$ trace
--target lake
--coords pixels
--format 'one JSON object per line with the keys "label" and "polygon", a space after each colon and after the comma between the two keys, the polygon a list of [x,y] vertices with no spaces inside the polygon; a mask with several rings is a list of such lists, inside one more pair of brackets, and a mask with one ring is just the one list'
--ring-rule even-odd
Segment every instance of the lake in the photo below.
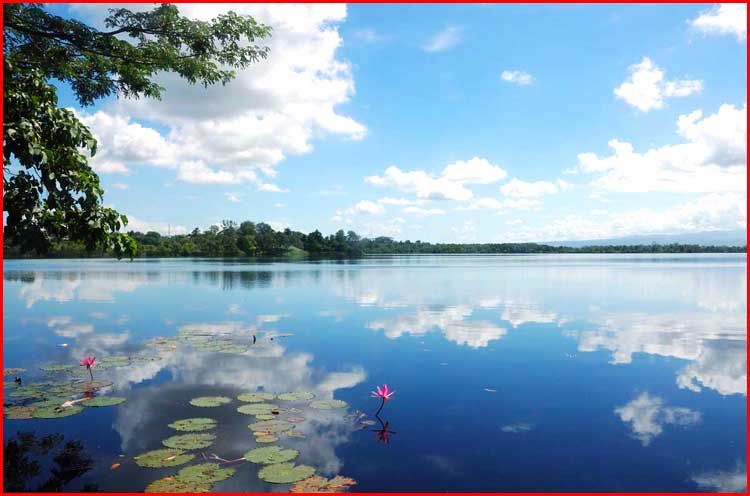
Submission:
{"label": "lake", "polygon": [[[292,478],[359,491],[737,491],[746,489],[746,264],[744,255],[535,255],[531,256],[386,256],[349,261],[251,263],[239,260],[171,259],[125,261],[97,260],[10,260],[4,262],[4,367],[27,369],[5,376],[4,403],[17,418],[4,418],[5,484],[17,489],[128,491],[171,487],[229,492],[289,491]],[[165,447],[161,441],[183,433],[175,420],[209,417],[199,435],[171,441],[211,444],[139,456]],[[381,401],[370,392],[383,383],[396,391],[376,418]],[[283,449],[254,451],[262,462],[244,460],[244,454],[269,445]],[[96,355],[91,378],[78,359]],[[211,470],[181,472],[185,467],[218,462]],[[193,406],[190,401],[202,397],[223,397],[205,402],[219,406]],[[63,409],[53,405],[80,397],[85,400]],[[120,404],[105,406],[111,397],[126,399]],[[267,465],[271,461],[285,461],[293,466]],[[313,470],[324,479],[308,480]],[[338,475],[353,479],[326,480]]]}

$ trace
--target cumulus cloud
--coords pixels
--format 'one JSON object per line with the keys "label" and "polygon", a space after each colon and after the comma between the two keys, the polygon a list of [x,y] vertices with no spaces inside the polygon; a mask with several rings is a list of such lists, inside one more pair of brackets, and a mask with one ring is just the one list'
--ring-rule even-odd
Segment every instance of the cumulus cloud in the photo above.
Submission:
{"label": "cumulus cloud", "polygon": [[730,35],[734,35],[738,41],[745,41],[747,32],[747,6],[744,2],[735,4],[717,4],[710,9],[702,13],[696,18],[690,21],[691,25],[705,34]]}
{"label": "cumulus cloud", "polygon": [[410,206],[412,207],[407,207],[402,210],[404,213],[411,214],[421,217],[437,215],[443,215],[447,212],[444,210],[436,208],[426,208],[418,207]]}
{"label": "cumulus cloud", "polygon": [[558,187],[554,184],[547,181],[527,182],[514,178],[509,182],[501,186],[500,190],[504,195],[516,198],[522,198],[539,197],[546,194],[554,194],[558,192]]}
{"label": "cumulus cloud", "polygon": [[[275,166],[287,156],[311,152],[314,136],[329,134],[349,139],[361,139],[367,131],[363,125],[337,111],[336,107],[350,100],[355,90],[350,64],[336,55],[342,42],[338,29],[348,13],[344,4],[291,5],[281,4],[181,4],[179,8],[182,14],[195,19],[208,20],[230,10],[254,16],[257,20],[273,27],[273,36],[261,42],[271,48],[269,58],[237,73],[237,78],[225,86],[204,88],[199,85],[192,86],[171,74],[158,75],[157,80],[166,90],[161,101],[147,100],[118,100],[87,118],[86,122],[100,141],[100,155],[93,162],[99,172],[128,172],[132,167],[140,165],[167,167],[177,170],[177,180],[202,184],[256,183],[261,191],[279,191],[280,187],[266,184],[258,178],[258,172],[272,178],[276,173]],[[95,24],[101,22],[106,13],[106,6],[78,5],[74,10]],[[141,123],[146,121],[158,124],[153,128]],[[132,7],[136,10],[149,9],[148,5]]]}
{"label": "cumulus cloud", "polygon": [[347,216],[363,214],[368,215],[375,215],[385,213],[386,209],[379,203],[367,200],[363,200],[348,208],[341,210],[337,210],[333,219],[336,220],[340,220]]}
{"label": "cumulus cloud", "polygon": [[717,194],[705,195],[691,202],[686,202],[664,210],[657,210],[645,208],[621,212],[600,211],[601,215],[594,216],[584,215],[565,215],[539,227],[527,226],[503,234],[503,239],[510,241],[550,241],[591,240],[650,234],[677,234],[695,232],[743,229],[746,227],[746,196],[727,192],[723,195]]}
{"label": "cumulus cloud", "polygon": [[151,231],[157,232],[164,235],[169,234],[173,235],[180,234],[186,234],[190,231],[185,226],[172,224],[171,223],[155,221],[148,221],[132,216],[128,216],[128,223],[126,227],[126,231],[136,231],[145,233]]}
{"label": "cumulus cloud", "polygon": [[226,191],[225,196],[229,202],[236,203],[240,203],[241,201],[239,197],[235,194],[233,193],[227,192]]}
{"label": "cumulus cloud", "polygon": [[628,69],[630,73],[629,77],[618,87],[614,91],[615,96],[620,99],[644,112],[664,107],[664,99],[672,97],[684,97],[701,91],[704,85],[698,80],[681,80],[669,81],[665,80],[663,71],[646,56],[639,64],[631,65]]}
{"label": "cumulus cloud", "polygon": [[472,191],[466,188],[465,184],[488,184],[496,182],[507,176],[507,172],[500,167],[491,163],[486,159],[475,157],[466,161],[460,161],[447,165],[443,170],[440,176],[436,177],[421,170],[406,172],[394,166],[387,167],[383,175],[369,176],[365,178],[366,182],[377,186],[390,187],[406,193],[413,193],[420,199],[451,200],[463,201],[471,199],[473,195]]}
{"label": "cumulus cloud", "polygon": [[526,198],[499,200],[495,198],[487,197],[483,198],[480,198],[465,206],[457,207],[457,210],[497,210],[497,211],[517,209],[518,210],[526,210],[541,205],[540,201],[533,199]]}
{"label": "cumulus cloud", "polygon": [[579,154],[576,172],[599,175],[592,183],[596,189],[623,192],[645,192],[662,191],[686,193],[693,192],[746,192],[747,105],[738,108],[733,105],[723,104],[716,114],[705,116],[700,110],[680,116],[677,122],[677,133],[687,141],[679,144],[652,148],[642,153],[637,152],[632,144],[614,139],[608,143],[614,154],[601,158],[592,152]]}
{"label": "cumulus cloud", "polygon": [[733,470],[720,470],[704,472],[693,476],[692,479],[700,488],[706,491],[728,493],[747,493],[747,468],[745,464],[739,465]]}
{"label": "cumulus cloud", "polygon": [[500,78],[504,81],[515,84],[521,86],[526,86],[530,85],[535,81],[532,75],[524,71],[518,70],[504,70],[501,74]]}
{"label": "cumulus cloud", "polygon": [[383,330],[387,338],[394,339],[406,335],[423,335],[434,329],[439,329],[447,340],[474,348],[486,347],[490,341],[501,339],[508,331],[488,321],[468,320],[473,312],[472,308],[466,305],[461,305],[446,308],[422,308],[411,314],[405,314],[392,319],[377,320],[369,324],[368,328],[375,330]]}
{"label": "cumulus cloud", "polygon": [[448,50],[454,47],[460,43],[463,30],[462,28],[455,26],[449,26],[434,35],[421,46],[422,50],[426,52],[440,52]]}
{"label": "cumulus cloud", "polygon": [[701,417],[700,412],[682,407],[670,407],[665,405],[663,399],[657,396],[651,396],[645,392],[625,405],[615,408],[614,412],[624,422],[630,425],[633,436],[641,442],[643,446],[648,446],[654,438],[662,434],[665,425],[678,425],[685,426],[694,424],[700,421]]}

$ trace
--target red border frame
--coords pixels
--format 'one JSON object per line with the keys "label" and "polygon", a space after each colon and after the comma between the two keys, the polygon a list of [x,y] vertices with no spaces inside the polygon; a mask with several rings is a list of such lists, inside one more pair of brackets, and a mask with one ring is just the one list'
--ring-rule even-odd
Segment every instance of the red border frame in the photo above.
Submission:
{"label": "red border frame", "polygon": [[[708,3],[697,0],[690,0],[684,1],[674,0],[652,1],[648,0],[644,1],[613,0],[609,1],[597,0],[588,1],[564,0],[559,1],[547,0],[532,0],[525,2],[516,2],[508,0],[492,0],[487,3],[523,3],[546,4],[575,3],[594,4],[598,3],[615,4],[662,4],[666,3],[699,4]],[[460,3],[470,4],[475,2],[468,1],[432,0],[397,0],[383,1],[351,0],[347,2],[341,2],[334,0],[330,2],[315,1],[307,3],[386,3],[390,4],[411,3],[433,3],[437,4]],[[594,492],[583,493],[579,492],[569,493],[448,493],[465,495],[482,494],[500,494],[512,496],[527,494],[570,494],[593,495],[621,495],[638,494],[693,495],[698,493],[628,493],[614,492],[610,493]],[[746,454],[746,465],[750,456],[750,437],[747,433],[750,429],[750,423],[748,415],[750,408],[750,399],[746,383]],[[62,4],[77,3],[94,3],[113,4],[118,2],[110,2],[99,0],[88,0],[70,1],[52,0],[44,3],[58,3]],[[0,342],[0,366],[3,361],[4,319],[0,323],[0,334],[3,338]],[[750,323],[750,316],[746,315],[746,363],[750,350],[747,338],[747,328]],[[168,3],[217,3],[219,2],[192,0],[182,0]],[[2,4],[9,3],[42,3],[35,0],[25,2],[21,0],[0,0]],[[3,247],[4,232],[0,232],[0,261],[4,262]],[[746,45],[746,103],[748,99],[747,77],[750,73],[747,68],[747,63],[750,59],[747,54],[747,40]],[[746,492],[741,494],[750,494],[750,471],[746,471]],[[413,493],[366,493],[366,494],[387,496]],[[239,495],[270,494],[272,493],[221,493],[219,494]],[[102,494],[139,495],[144,493],[127,492],[129,493],[99,493]],[[145,0],[130,0],[126,3],[155,3]],[[299,3],[290,1],[279,2],[243,2],[246,3]],[[4,480],[3,475],[4,465],[0,464],[0,480]],[[3,426],[0,422],[0,438],[4,441]],[[750,286],[750,275],[746,269],[746,283]],[[0,26],[3,25],[3,9],[0,9]],[[3,43],[4,30],[0,29],[0,44]],[[415,494],[432,495],[447,494],[427,492]],[[750,251],[750,247],[746,247],[746,266]],[[731,0],[723,3],[749,3],[735,0]],[[58,494],[56,493],[13,493],[17,494]],[[4,295],[4,283],[0,290],[0,297]],[[0,402],[3,402],[3,392],[0,388]],[[0,114],[3,109],[3,103],[0,99]],[[89,493],[66,493],[71,494],[87,495]],[[3,452],[0,452],[0,461],[3,461]],[[0,84],[4,75],[0,71]],[[0,207],[4,197],[0,194]],[[0,272],[4,275],[4,263]],[[700,493],[704,494],[727,494],[725,493]],[[244,3],[231,1],[225,3]],[[746,214],[748,204],[746,196]],[[746,226],[746,238],[748,232]],[[746,185],[750,185],[750,180]],[[359,494],[355,492],[350,494]]]}

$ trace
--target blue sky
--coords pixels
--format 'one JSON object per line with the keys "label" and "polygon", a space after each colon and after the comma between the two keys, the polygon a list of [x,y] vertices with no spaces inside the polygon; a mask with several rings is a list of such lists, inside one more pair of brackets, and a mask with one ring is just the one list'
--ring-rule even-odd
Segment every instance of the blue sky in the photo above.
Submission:
{"label": "blue sky", "polygon": [[[100,140],[100,153],[92,160],[106,190],[105,202],[131,217],[131,228],[178,232],[207,227],[224,219],[264,221],[302,231],[352,229],[365,235],[436,241],[530,241],[608,238],[636,234],[677,233],[746,228],[746,29],[744,5],[693,5],[190,5],[180,6],[186,16],[207,19],[231,8],[274,26],[269,60],[241,73],[231,85],[203,90],[168,76],[161,77],[167,93],[162,101],[112,99],[81,110],[61,87],[62,103],[75,108]],[[54,10],[98,25],[107,11],[101,5],[54,6]]]}

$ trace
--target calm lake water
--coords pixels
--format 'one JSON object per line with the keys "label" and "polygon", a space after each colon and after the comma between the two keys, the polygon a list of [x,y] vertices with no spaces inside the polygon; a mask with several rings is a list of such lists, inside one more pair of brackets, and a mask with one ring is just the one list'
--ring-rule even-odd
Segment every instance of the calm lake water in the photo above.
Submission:
{"label": "calm lake water", "polygon": [[[344,475],[357,481],[354,491],[740,491],[746,487],[746,265],[744,255],[385,256],[345,262],[273,263],[209,260],[79,260],[5,261],[4,266],[4,367],[24,367],[21,386],[42,391],[49,383],[82,383],[85,369],[77,364],[82,356],[112,357],[108,367],[92,368],[95,380],[113,385],[95,391],[97,395],[123,396],[126,402],[55,419],[4,419],[4,444],[16,450],[6,459],[5,478],[26,489],[136,491],[189,465],[204,462],[201,453],[234,460],[257,446],[279,445],[300,451],[294,463],[312,466],[320,476]],[[313,393],[316,399],[345,400],[346,408],[316,409],[307,402],[269,401],[281,409],[277,418],[304,417],[291,431],[281,432],[273,444],[258,444],[248,426],[257,419],[237,412],[239,394],[252,391]],[[178,433],[167,424],[192,416],[216,419],[216,441],[184,466],[161,468],[138,467],[133,457],[163,447],[161,441]],[[271,484],[258,479],[259,464],[234,462],[235,476],[212,485],[212,491],[289,491],[289,484]],[[19,387],[5,377],[4,404],[29,404],[50,393],[10,396]],[[397,391],[376,420],[373,415],[380,404],[369,392],[384,382]],[[199,408],[188,403],[198,396],[227,396],[233,401],[215,408]],[[52,365],[73,365],[65,372],[42,371]],[[388,434],[382,434],[381,421],[388,423]]]}

